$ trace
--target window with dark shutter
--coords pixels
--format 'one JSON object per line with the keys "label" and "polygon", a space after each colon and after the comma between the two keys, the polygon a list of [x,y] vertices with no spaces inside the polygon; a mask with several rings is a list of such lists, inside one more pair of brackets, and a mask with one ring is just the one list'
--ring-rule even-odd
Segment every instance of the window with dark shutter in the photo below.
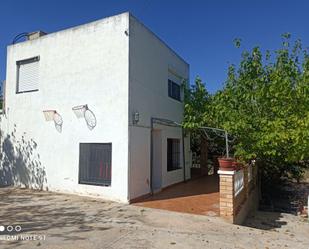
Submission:
{"label": "window with dark shutter", "polygon": [[168,96],[176,100],[181,101],[181,90],[180,85],[169,79],[168,82]]}
{"label": "window with dark shutter", "polygon": [[176,170],[181,168],[180,163],[180,139],[172,139],[168,138],[167,141],[167,171],[169,171]]}
{"label": "window with dark shutter", "polygon": [[80,143],[80,148],[79,171],[79,184],[100,185],[109,186],[111,185],[112,167],[112,143]]}

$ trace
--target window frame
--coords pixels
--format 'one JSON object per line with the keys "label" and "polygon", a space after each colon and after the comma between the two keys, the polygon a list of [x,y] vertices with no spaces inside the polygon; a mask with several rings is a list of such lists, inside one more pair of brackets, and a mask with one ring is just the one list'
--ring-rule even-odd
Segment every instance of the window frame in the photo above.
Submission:
{"label": "window frame", "polygon": [[19,91],[19,80],[20,70],[20,66],[23,65],[35,62],[39,62],[40,60],[40,56],[37,56],[33,57],[17,61],[16,62],[16,92],[14,93],[19,94],[32,92],[36,92],[40,90],[38,89],[31,90],[25,91]]}
{"label": "window frame", "polygon": [[[100,186],[107,187],[111,187],[112,185],[112,168],[113,170],[112,163],[112,143],[79,143],[79,156],[78,175],[78,182],[79,184],[88,185]],[[110,147],[110,170],[109,175],[110,173],[109,179],[103,179],[102,182],[94,181],[92,181],[88,179],[87,180],[85,179],[86,177],[82,175],[82,171],[85,170],[85,166],[82,167],[81,163],[83,159],[82,160],[82,155],[81,151],[82,145],[109,145]],[[88,160],[88,164],[90,159],[91,154],[89,150]],[[89,170],[89,164],[88,166],[87,170]]]}
{"label": "window frame", "polygon": [[[181,85],[180,85],[174,81],[170,79],[168,79],[168,96],[171,98],[180,102],[182,102],[181,91]],[[176,97],[174,94],[173,87],[175,87],[176,85],[179,90],[179,95],[178,93]]]}
{"label": "window frame", "polygon": [[[181,139],[177,138],[167,138],[167,148],[166,152],[167,158],[167,172],[169,172],[177,170],[182,169],[181,160]],[[175,151],[174,143],[177,143],[177,148]],[[173,160],[175,160],[175,156],[177,158],[175,163]],[[175,167],[174,164],[177,164]],[[171,143],[173,144],[170,144]]]}

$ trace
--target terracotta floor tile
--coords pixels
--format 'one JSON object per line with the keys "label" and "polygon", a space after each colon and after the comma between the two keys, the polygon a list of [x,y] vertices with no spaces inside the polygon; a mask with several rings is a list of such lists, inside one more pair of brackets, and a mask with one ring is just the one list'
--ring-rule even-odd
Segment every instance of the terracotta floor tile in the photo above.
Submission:
{"label": "terracotta floor tile", "polygon": [[146,198],[139,202],[134,204],[135,205],[152,208],[164,209],[167,210],[187,213],[191,213],[204,215],[217,216],[219,215],[219,177],[216,175],[212,176],[207,176],[203,177],[183,183],[178,184],[174,186],[169,187],[158,193],[150,197]]}

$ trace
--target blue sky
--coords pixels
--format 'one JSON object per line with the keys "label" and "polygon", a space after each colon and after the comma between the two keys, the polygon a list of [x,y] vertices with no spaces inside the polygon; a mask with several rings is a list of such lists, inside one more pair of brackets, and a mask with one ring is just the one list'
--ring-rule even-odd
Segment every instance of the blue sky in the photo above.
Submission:
{"label": "blue sky", "polygon": [[285,32],[290,32],[293,38],[301,38],[305,46],[309,45],[308,17],[309,9],[309,1],[292,0],[288,1],[262,0],[257,1],[239,0],[215,0],[211,1],[183,0],[126,0],[74,0],[32,0],[23,1],[0,0],[0,80],[5,80],[6,46],[11,43],[14,37],[21,32],[29,32],[37,30],[42,30],[49,33],[92,21],[123,12],[129,11],[153,31],[188,62],[190,66],[191,81],[198,75],[203,79],[209,91],[213,92],[222,87],[226,77],[227,68],[230,63],[238,64],[241,50],[234,48],[233,39],[237,37],[242,38],[242,48],[249,49],[258,44],[263,49],[274,49],[280,47],[281,40],[280,35]]}

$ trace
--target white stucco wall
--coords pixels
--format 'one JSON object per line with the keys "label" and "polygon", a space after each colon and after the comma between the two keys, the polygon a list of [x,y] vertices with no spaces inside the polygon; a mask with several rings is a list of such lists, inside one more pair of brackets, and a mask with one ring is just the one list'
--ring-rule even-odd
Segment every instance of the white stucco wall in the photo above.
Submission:
{"label": "white stucco wall", "polygon": [[[183,103],[168,97],[168,78],[171,71],[185,79],[189,79],[189,65],[159,39],[150,31],[132,16],[130,16],[130,26],[129,31],[130,35],[129,46],[130,53],[129,58],[129,122],[129,185],[130,193],[129,198],[133,199],[146,194],[150,192],[150,135],[151,117],[166,119],[181,123],[183,116]],[[183,169],[167,172],[166,161],[166,142],[167,138],[177,138],[181,139],[181,128],[173,127],[160,126],[162,133],[162,188],[169,185],[183,180]],[[137,125],[133,125],[132,120],[132,116],[135,111],[139,112],[139,121]],[[190,160],[186,160],[187,172],[186,176],[190,179]],[[188,146],[185,150],[189,150]],[[185,155],[189,155],[188,151]]]}
{"label": "white stucco wall", "polygon": [[[181,123],[183,116],[183,103],[168,97],[168,78],[178,81],[189,78],[189,66],[149,30],[128,13],[119,15],[51,34],[32,41],[23,42],[8,47],[6,90],[6,114],[1,116],[1,145],[6,145],[6,150],[1,152],[0,179],[12,177],[15,184],[25,186],[86,195],[93,195],[125,202],[150,192],[150,117],[162,118]],[[108,143],[112,143],[112,186],[108,187],[78,184],[79,158],[79,143]],[[16,94],[16,61],[29,58],[40,55],[40,79],[38,92]],[[162,188],[182,180],[184,176],[181,154],[181,169],[167,173],[166,159],[166,138],[182,138],[181,128],[155,125],[160,131],[161,142],[156,143],[161,152],[157,161],[161,162]],[[88,129],[83,119],[77,119],[72,111],[72,106],[87,104],[96,116],[97,126],[92,130]],[[55,128],[53,122],[45,122],[42,110],[54,109],[63,117],[62,131],[58,132]],[[186,178],[190,179],[190,165],[189,138],[185,138]],[[140,113],[140,120],[136,126],[132,122],[132,115],[136,110]]]}
{"label": "white stucco wall", "polygon": [[[0,167],[11,167],[10,164],[22,165],[17,174],[39,175],[36,177],[24,176],[15,180],[15,184],[27,182],[34,187],[42,186],[50,190],[100,196],[121,201],[127,201],[128,197],[128,84],[128,69],[129,39],[125,32],[128,28],[128,12],[98,21],[47,35],[38,39],[9,46],[7,55],[6,102],[6,115],[1,117],[1,142],[5,141],[11,143],[12,152],[6,159],[9,163]],[[95,143],[112,143],[112,182],[111,187],[84,185],[78,183],[79,153],[79,144],[84,142]],[[16,61],[29,58],[40,55],[40,73],[39,92],[16,94]],[[96,116],[97,126],[92,130],[88,129],[83,119],[77,119],[72,111],[72,106],[87,104]],[[61,134],[56,130],[53,123],[45,121],[42,111],[48,109],[55,109],[63,117],[63,125]]]}
{"label": "white stucco wall", "polygon": [[[166,187],[170,185],[184,180],[183,165],[183,159],[182,155],[183,151],[182,140],[182,132],[181,128],[176,127],[172,127],[160,125],[155,125],[155,128],[161,130],[162,138],[162,142],[161,146],[162,152],[162,188]],[[180,159],[180,165],[181,169],[171,171],[167,172],[167,138],[178,139],[180,140],[180,150],[181,154]]]}

